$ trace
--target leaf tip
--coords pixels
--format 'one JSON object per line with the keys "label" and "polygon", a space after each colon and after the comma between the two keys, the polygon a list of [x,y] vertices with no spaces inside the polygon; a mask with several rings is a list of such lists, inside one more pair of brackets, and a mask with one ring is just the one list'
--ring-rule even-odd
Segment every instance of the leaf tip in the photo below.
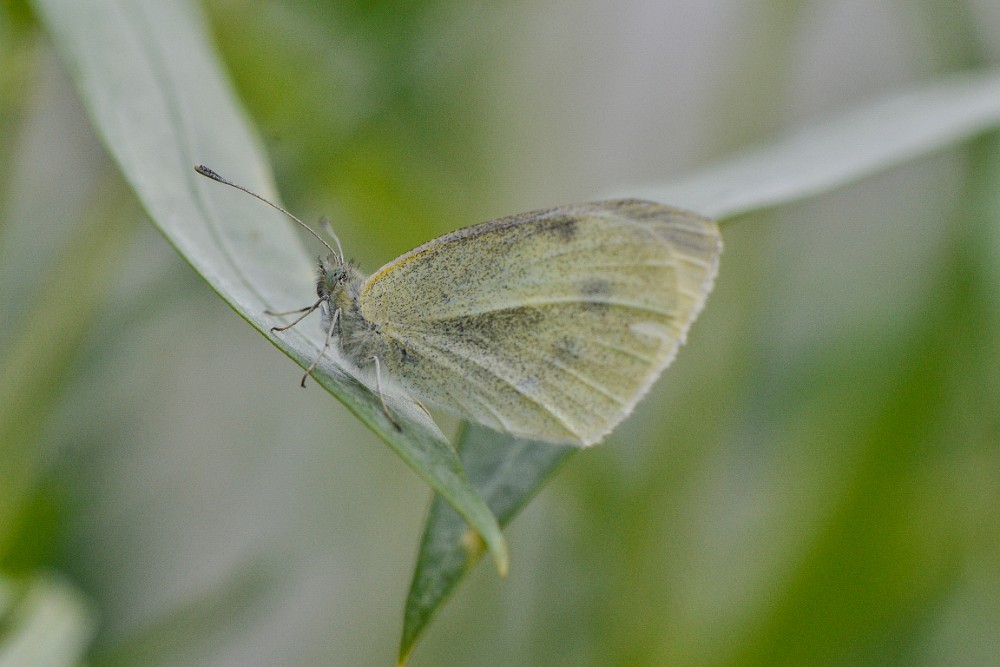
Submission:
{"label": "leaf tip", "polygon": [[[470,566],[478,561],[478,560],[486,550],[487,546],[480,533],[468,527],[461,537],[460,543],[466,555],[466,563]],[[506,577],[509,571],[509,556],[505,542],[501,541],[493,546],[492,551],[497,569],[501,577]]]}
{"label": "leaf tip", "polygon": [[507,578],[509,571],[509,556],[505,546],[501,553],[495,553],[495,559],[498,572],[501,578]]}

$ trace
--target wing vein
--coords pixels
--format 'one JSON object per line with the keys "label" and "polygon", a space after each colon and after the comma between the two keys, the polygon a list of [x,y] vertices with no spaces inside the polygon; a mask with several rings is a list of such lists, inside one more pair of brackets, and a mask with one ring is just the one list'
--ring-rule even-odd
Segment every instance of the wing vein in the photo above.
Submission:
{"label": "wing vein", "polygon": [[[432,343],[430,337],[424,337],[420,344],[415,345],[410,341],[411,346],[418,347],[422,344],[432,348],[444,355],[453,355],[473,364],[494,377],[512,389],[516,394],[535,405],[550,416],[569,434],[578,438],[582,435],[572,427],[563,416],[534,397],[524,392],[511,380],[501,375],[478,360],[469,355],[456,352]],[[467,375],[459,372],[458,374],[471,382]],[[476,384],[482,389],[482,385]]]}
{"label": "wing vein", "polygon": [[626,405],[627,401],[616,395],[611,393],[590,379],[558,361],[553,359],[547,362],[589,387],[609,400],[619,405]]}
{"label": "wing vein", "polygon": [[588,339],[601,346],[615,351],[638,360],[646,364],[651,364],[655,362],[655,357],[650,357],[641,354],[634,351],[597,338]]}
{"label": "wing vein", "polygon": [[[543,299],[536,299],[491,305],[484,309],[461,311],[461,318],[466,318],[497,314],[505,311],[513,311],[525,308],[542,308],[570,304],[601,304],[651,314],[673,320],[675,312],[658,309],[638,303],[612,299],[586,299],[575,296]],[[408,325],[404,327],[398,322],[389,322],[393,327],[403,333],[433,334],[433,330],[426,328],[418,328]],[[441,317],[435,318],[425,315],[423,322],[432,323],[440,323],[452,319],[457,319],[455,313],[451,312]]]}

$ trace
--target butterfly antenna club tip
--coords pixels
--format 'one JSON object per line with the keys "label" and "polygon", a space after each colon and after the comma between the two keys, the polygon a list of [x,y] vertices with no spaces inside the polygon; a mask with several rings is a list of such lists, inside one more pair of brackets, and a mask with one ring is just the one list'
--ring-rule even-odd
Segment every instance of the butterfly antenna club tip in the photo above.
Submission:
{"label": "butterfly antenna club tip", "polygon": [[336,250],[314,230],[297,217],[282,207],[247,188],[223,177],[213,170],[201,164],[197,164],[194,168],[196,172],[210,179],[237,189],[255,198],[282,213],[306,230],[329,250],[331,254],[338,255],[343,263],[343,252],[339,239],[333,235],[339,250]]}

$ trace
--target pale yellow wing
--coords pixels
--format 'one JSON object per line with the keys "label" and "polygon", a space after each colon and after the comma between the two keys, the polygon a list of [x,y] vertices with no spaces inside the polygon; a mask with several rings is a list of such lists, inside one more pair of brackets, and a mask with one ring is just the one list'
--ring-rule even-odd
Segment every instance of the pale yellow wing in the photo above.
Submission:
{"label": "pale yellow wing", "polygon": [[359,297],[362,314],[390,344],[390,357],[382,360],[383,370],[419,399],[446,407],[468,419],[526,438],[583,445],[597,443],[625,417],[672,359],[711,290],[722,246],[716,223],[698,215],[651,202],[636,200],[616,200],[544,210],[503,218],[453,232],[421,246],[380,269],[367,281]]}

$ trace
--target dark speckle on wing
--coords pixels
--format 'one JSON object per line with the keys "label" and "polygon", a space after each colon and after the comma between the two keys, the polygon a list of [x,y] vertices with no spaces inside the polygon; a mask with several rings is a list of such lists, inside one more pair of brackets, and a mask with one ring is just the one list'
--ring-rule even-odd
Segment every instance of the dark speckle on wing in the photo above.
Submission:
{"label": "dark speckle on wing", "polygon": [[565,242],[572,240],[577,234],[578,218],[567,216],[549,218],[539,222],[540,231],[546,233],[550,233]]}
{"label": "dark speckle on wing", "polygon": [[581,293],[587,297],[605,297],[610,296],[613,290],[611,283],[607,280],[598,278],[593,278],[584,282],[581,287]]}
{"label": "dark speckle on wing", "polygon": [[404,346],[400,348],[400,361],[404,364],[415,364],[419,362],[419,356],[413,351]]}
{"label": "dark speckle on wing", "polygon": [[614,291],[613,287],[609,281],[598,278],[593,278],[585,281],[580,287],[580,292],[584,299],[584,308],[588,310],[602,312],[608,309],[608,305],[607,301]]}
{"label": "dark speckle on wing", "polygon": [[472,337],[483,336],[490,337],[503,334],[511,330],[522,331],[536,326],[543,320],[544,315],[539,309],[532,307],[520,307],[436,321],[433,328],[438,332],[459,337]]}
{"label": "dark speckle on wing", "polygon": [[581,351],[580,346],[576,339],[568,336],[561,337],[553,344],[552,351],[552,357],[555,361],[565,363],[571,362],[577,360],[581,355]]}
{"label": "dark speckle on wing", "polygon": [[[578,233],[580,221],[578,217],[570,215],[551,215],[535,219],[525,216],[517,217],[498,225],[495,229],[503,231],[504,243],[517,243],[529,237],[540,235],[548,235],[562,242],[572,241]],[[508,230],[512,227],[517,230],[514,234]]]}

